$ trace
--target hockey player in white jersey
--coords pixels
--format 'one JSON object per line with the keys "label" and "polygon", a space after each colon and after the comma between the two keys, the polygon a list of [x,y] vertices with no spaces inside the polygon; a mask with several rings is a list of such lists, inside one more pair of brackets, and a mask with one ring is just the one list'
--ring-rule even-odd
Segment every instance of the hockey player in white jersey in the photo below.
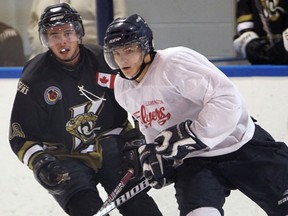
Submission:
{"label": "hockey player in white jersey", "polygon": [[[283,216],[288,214],[288,149],[285,143],[275,141],[271,135],[257,124],[250,115],[246,103],[235,85],[215,66],[202,55],[189,48],[181,47],[174,47],[161,50],[154,50],[152,31],[142,17],[136,14],[125,18],[118,18],[109,25],[105,37],[104,51],[105,58],[110,67],[119,71],[115,85],[115,94],[117,102],[139,121],[141,129],[145,136],[148,144],[139,148],[141,163],[143,167],[145,177],[149,180],[152,187],[159,189],[174,181],[176,196],[181,216],[217,216],[224,215],[223,207],[225,200],[231,190],[238,189],[256,203],[270,216]],[[173,162],[175,168],[173,178],[167,178],[167,171],[166,164]]]}

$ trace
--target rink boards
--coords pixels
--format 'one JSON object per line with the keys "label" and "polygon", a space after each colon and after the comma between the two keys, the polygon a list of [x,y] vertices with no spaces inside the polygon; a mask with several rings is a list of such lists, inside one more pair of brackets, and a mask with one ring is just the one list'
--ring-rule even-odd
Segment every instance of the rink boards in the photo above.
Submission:
{"label": "rink boards", "polygon": [[[224,66],[218,66],[219,69],[223,72],[229,77],[255,77],[253,76],[264,77],[266,76],[271,77],[275,77],[280,76],[278,77],[288,76],[288,66],[284,65],[276,65],[278,66],[270,65],[226,65]],[[19,78],[21,74],[22,70],[22,67],[0,67],[0,78]]]}
{"label": "rink boards", "polygon": [[[3,142],[0,146],[0,151],[4,153],[0,160],[0,169],[4,173],[11,173],[2,176],[1,182],[3,182],[2,187],[0,185],[0,201],[2,204],[0,208],[0,213],[6,216],[24,215],[22,216],[51,215],[55,215],[62,216],[66,215],[58,206],[52,198],[36,183],[30,170],[20,163],[9,147],[8,138],[8,128],[11,109],[16,90],[18,79],[21,74],[22,68],[0,68],[0,84],[1,88],[0,97],[0,119],[1,123],[0,138]],[[288,66],[218,66],[232,81],[239,89],[245,99],[250,110],[251,115],[278,140],[282,140],[288,143]],[[225,212],[227,216],[265,216],[264,212],[251,201],[235,190],[227,200],[224,206]],[[164,216],[171,216],[178,215],[177,204],[174,197],[174,188],[171,186],[161,190],[151,190],[149,193],[154,197]],[[105,200],[105,194],[100,188],[100,193]],[[110,215],[115,216],[121,215],[115,212]],[[35,212],[35,205],[37,209]]]}

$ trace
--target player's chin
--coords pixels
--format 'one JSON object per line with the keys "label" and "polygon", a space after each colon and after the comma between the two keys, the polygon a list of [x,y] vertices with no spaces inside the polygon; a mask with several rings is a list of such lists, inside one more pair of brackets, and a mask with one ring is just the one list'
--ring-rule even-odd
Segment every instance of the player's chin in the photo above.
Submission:
{"label": "player's chin", "polygon": [[56,57],[58,60],[59,61],[66,64],[70,64],[73,60],[74,59],[70,56],[72,55],[68,55],[61,54],[57,55],[56,56]]}
{"label": "player's chin", "polygon": [[126,77],[134,77],[135,76],[135,72],[130,69],[132,68],[122,68],[121,70]]}
{"label": "player's chin", "polygon": [[62,54],[58,54],[57,57],[60,61],[69,61],[71,59],[70,56]]}

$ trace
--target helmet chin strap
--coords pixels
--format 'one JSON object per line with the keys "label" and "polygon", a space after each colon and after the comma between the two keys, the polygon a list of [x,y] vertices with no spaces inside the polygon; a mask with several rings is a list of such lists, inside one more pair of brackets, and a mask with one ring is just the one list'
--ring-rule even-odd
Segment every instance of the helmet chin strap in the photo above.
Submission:
{"label": "helmet chin strap", "polygon": [[131,78],[126,77],[124,73],[120,70],[120,72],[119,72],[121,77],[128,80],[135,80],[141,75],[143,71],[146,66],[147,65],[150,63],[145,63],[143,59],[143,63],[142,63],[140,68],[136,74],[136,75]]}
{"label": "helmet chin strap", "polygon": [[136,80],[142,73],[146,66],[152,62],[154,58],[156,53],[155,52],[151,52],[150,54],[151,56],[151,60],[149,62],[145,63],[144,61],[145,57],[144,56],[143,61],[140,68],[136,74],[136,75],[131,78],[126,77],[124,73],[120,70],[120,72],[119,73],[122,78],[129,80]]}

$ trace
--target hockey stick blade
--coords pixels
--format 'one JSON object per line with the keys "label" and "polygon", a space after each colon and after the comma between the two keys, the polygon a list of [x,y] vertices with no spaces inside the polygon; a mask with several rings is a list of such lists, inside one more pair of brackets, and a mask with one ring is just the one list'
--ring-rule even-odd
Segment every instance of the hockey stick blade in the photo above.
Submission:
{"label": "hockey stick blade", "polygon": [[148,187],[149,187],[149,183],[147,179],[144,180],[127,192],[105,206],[101,211],[101,209],[93,216],[104,216],[116,208],[120,206],[138,194]]}
{"label": "hockey stick blade", "polygon": [[104,208],[116,198],[120,193],[125,186],[133,176],[134,175],[134,171],[133,169],[129,169],[125,175],[118,184],[115,188],[109,195],[108,197],[102,205],[102,208],[101,206],[100,211]]}

